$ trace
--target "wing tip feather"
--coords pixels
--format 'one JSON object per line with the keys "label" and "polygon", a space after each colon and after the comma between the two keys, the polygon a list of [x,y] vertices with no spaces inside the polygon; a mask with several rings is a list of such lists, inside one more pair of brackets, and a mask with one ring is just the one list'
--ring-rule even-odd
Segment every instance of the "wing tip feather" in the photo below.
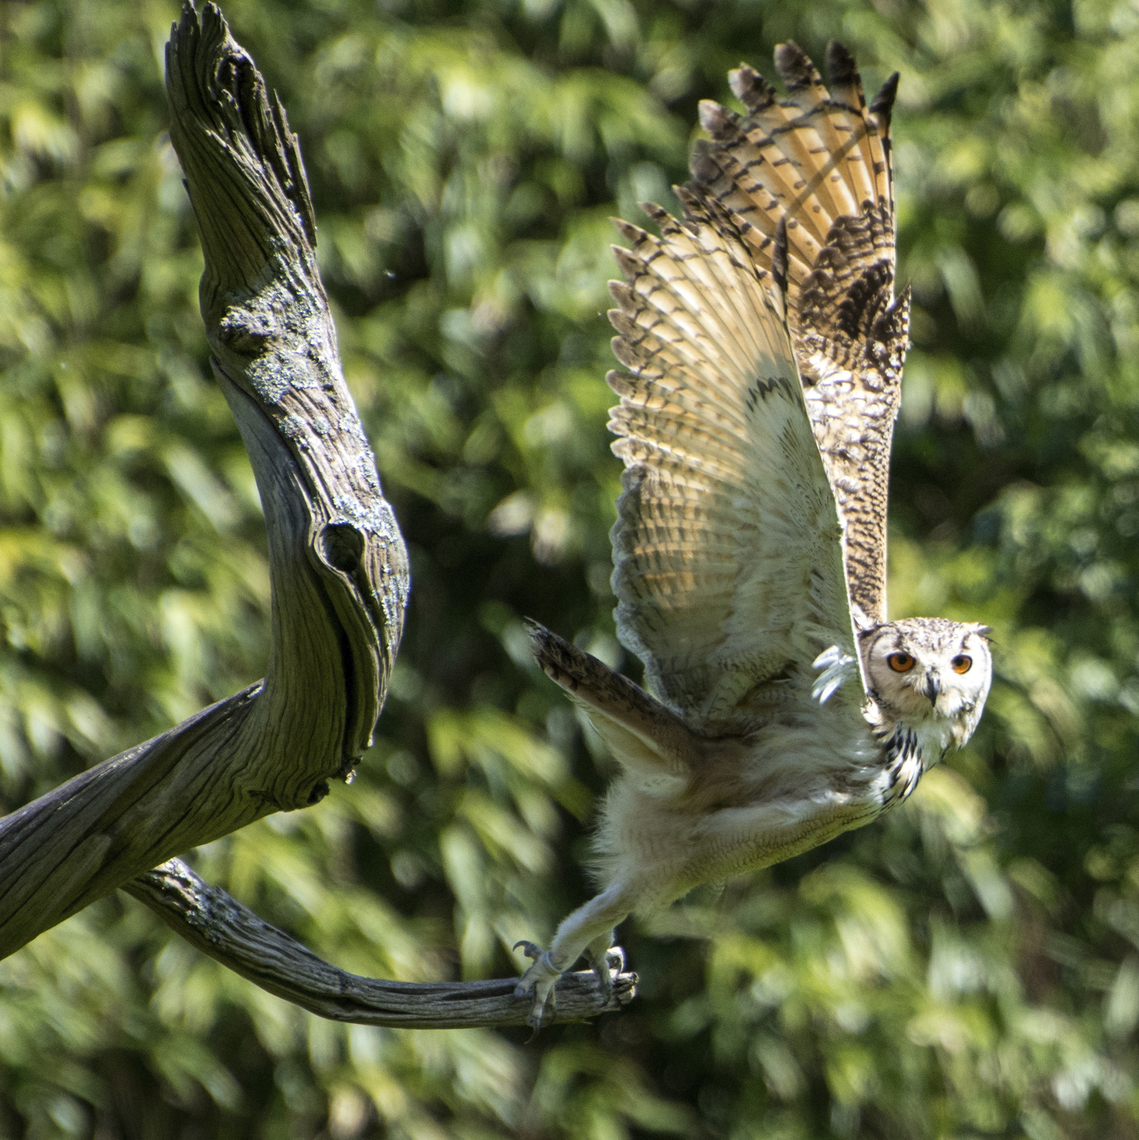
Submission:
{"label": "wing tip feather", "polygon": [[[613,217],[609,219],[621,237],[635,245],[648,236],[644,229],[634,224],[617,217]],[[609,248],[614,252],[623,248],[612,244]]]}
{"label": "wing tip feather", "polygon": [[753,115],[758,115],[775,103],[777,94],[771,84],[757,71],[746,63],[741,63],[740,67],[729,72],[728,79],[730,88],[735,96],[744,104]]}
{"label": "wing tip feather", "polygon": [[704,99],[699,102],[698,109],[700,125],[712,138],[718,141],[733,137],[737,132],[738,117],[732,112],[714,100]]}
{"label": "wing tip feather", "polygon": [[878,120],[884,134],[889,135],[893,107],[896,99],[900,78],[900,73],[896,71],[887,79],[871,102],[869,110]]}
{"label": "wing tip feather", "polygon": [[774,53],[774,61],[776,69],[790,94],[809,89],[822,87],[821,77],[811,60],[799,45],[792,40],[776,45]]}
{"label": "wing tip feather", "polygon": [[835,39],[827,44],[825,60],[828,81],[833,87],[861,88],[861,80],[855,56],[845,45]]}

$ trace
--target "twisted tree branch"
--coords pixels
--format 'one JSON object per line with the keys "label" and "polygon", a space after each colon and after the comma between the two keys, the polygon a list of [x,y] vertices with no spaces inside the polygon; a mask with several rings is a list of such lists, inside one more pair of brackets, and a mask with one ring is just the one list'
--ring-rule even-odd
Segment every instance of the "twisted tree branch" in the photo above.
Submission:
{"label": "twisted tree branch", "polygon": [[[515,978],[467,982],[409,983],[359,977],[326,963],[292,938],[261,920],[225,892],[204,883],[186,864],[176,858],[132,881],[123,889],[152,909],[181,936],[213,958],[264,989],[325,1018],[362,1024],[430,1028],[525,1025],[533,998],[514,998]],[[627,1003],[634,997],[636,974],[614,975],[610,1000],[605,999],[591,970],[565,976],[556,987],[556,1007],[548,1021],[581,1020]]]}
{"label": "twisted tree branch", "polygon": [[[329,965],[216,889],[205,885],[179,860],[151,867],[273,812],[315,805],[325,794],[331,777],[346,778],[371,740],[398,646],[409,587],[406,553],[395,518],[382,494],[374,459],[340,369],[335,329],[316,266],[314,216],[299,149],[279,100],[270,101],[262,78],[212,3],[199,16],[188,1],[166,47],[172,141],[181,161],[206,257],[199,296],[215,374],[237,421],[254,469],[267,524],[271,586],[272,647],[265,680],[87,772],[0,821],[0,957],[8,955],[51,926],[120,886],[145,903],[191,943],[264,988],[325,1017],[385,1025],[455,1026],[522,1023],[530,1002],[513,998],[514,981],[414,984],[361,979]],[[571,975],[558,985],[560,1017],[586,1017],[631,999],[635,975],[622,975],[604,997],[591,975]]]}

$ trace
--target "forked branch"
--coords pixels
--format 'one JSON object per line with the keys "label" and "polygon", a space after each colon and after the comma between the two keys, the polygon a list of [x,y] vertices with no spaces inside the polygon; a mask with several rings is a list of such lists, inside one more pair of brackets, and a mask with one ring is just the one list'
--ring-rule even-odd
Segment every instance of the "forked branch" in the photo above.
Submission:
{"label": "forked branch", "polygon": [[160,862],[278,810],[306,807],[322,798],[331,778],[347,775],[370,741],[400,636],[408,583],[405,551],[393,514],[383,498],[370,451],[340,370],[332,321],[314,261],[312,211],[296,141],[248,56],[231,38],[217,8],[206,8],[202,20],[187,6],[167,48],[173,142],[181,158],[207,258],[200,294],[216,373],[248,448],[266,517],[271,581],[272,650],[265,680],[149,741],[88,771],[0,821],[0,956]]}
{"label": "forked branch", "polygon": [[[265,680],[89,771],[0,821],[0,958],[13,952],[40,933],[119,886],[143,901],[194,944],[266,989],[325,1016],[374,1024],[440,1026],[522,1023],[528,1002],[513,998],[513,981],[422,985],[360,979],[331,967],[197,877],[179,861],[151,867],[274,812],[312,806],[326,794],[329,779],[346,777],[370,743],[399,643],[408,591],[407,559],[399,528],[380,488],[375,462],[339,366],[335,329],[315,261],[315,221],[299,150],[279,100],[269,98],[263,80],[212,3],[199,16],[188,2],[166,48],[172,141],[182,164],[205,255],[200,297],[215,372],[249,451],[266,518],[271,582],[272,647]],[[606,1000],[593,982],[570,977],[558,993],[561,1017],[589,1016],[632,996],[633,975],[624,975]]]}

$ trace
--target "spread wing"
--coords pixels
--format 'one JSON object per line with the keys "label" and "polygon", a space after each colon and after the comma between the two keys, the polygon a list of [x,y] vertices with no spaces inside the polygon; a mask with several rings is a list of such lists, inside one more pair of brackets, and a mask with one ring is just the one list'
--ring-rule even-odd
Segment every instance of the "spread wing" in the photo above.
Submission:
{"label": "spread wing", "polygon": [[[690,203],[682,223],[655,207],[645,207],[662,229],[659,239],[629,224],[617,223],[632,249],[614,249],[627,281],[612,284],[614,352],[630,372],[611,372],[607,381],[622,400],[610,413],[615,452],[627,465],[612,537],[618,635],[645,664],[647,687],[696,730],[714,734],[745,732],[772,716],[807,708],[816,674],[811,663],[831,645],[852,657],[854,639],[835,500],[814,438],[782,306],[781,292],[724,210],[713,201]],[[838,700],[862,703],[861,685],[850,685]]]}
{"label": "spread wing", "polygon": [[865,626],[886,620],[886,518],[889,460],[894,422],[899,408],[901,371],[908,342],[909,292],[895,298],[895,227],[890,145],[890,113],[897,85],[896,73],[867,108],[854,58],[841,45],[831,43],[827,55],[830,91],[807,56],[793,43],[778,46],[774,63],[788,90],[783,101],[761,75],[745,65],[730,74],[731,88],[749,112],[741,117],[712,102],[701,103],[701,120],[712,139],[698,148],[691,165],[694,180],[684,193],[689,203],[716,201],[732,218],[760,268],[768,268],[778,221],[786,217],[788,253],[787,294],[788,318],[815,436],[836,496],[843,523],[846,568],[857,624]]}

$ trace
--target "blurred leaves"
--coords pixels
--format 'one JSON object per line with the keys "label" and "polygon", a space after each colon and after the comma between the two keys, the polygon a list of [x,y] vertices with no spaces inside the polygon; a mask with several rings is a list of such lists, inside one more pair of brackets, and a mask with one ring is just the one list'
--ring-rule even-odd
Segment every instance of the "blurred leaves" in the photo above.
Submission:
{"label": "blurred leaves", "polygon": [[[606,436],[611,214],[642,222],[638,201],[676,205],[700,97],[730,101],[725,72],[743,57],[769,75],[772,44],[793,37],[817,59],[832,36],[858,53],[868,90],[901,71],[895,126],[900,275],[915,295],[892,494],[891,610],[984,620],[994,628],[999,671],[982,728],[971,747],[925,778],[913,802],[876,826],[622,931],[642,996],[620,1017],[547,1031],[525,1050],[521,1034],[391,1032],[326,1023],[288,1006],[197,955],[127,900],[106,899],[0,964],[0,1135],[429,1137],[706,1135],[811,1140],[821,1137],[1131,1137],[1139,1128],[1139,834],[1134,763],[1139,702],[1139,78],[1139,17],[1131,0],[809,0],[380,0],[234,0],[224,12],[284,102],[302,142],[318,214],[321,268],[337,313],[344,365],[413,555],[412,609],[387,708],[357,781],[307,813],[272,818],[197,853],[204,874],[347,970],[409,980],[510,974],[514,940],[544,937],[588,893],[588,826],[608,770],[600,748],[530,661],[521,617],[531,615],[636,676],[612,636],[608,534],[620,475]],[[165,0],[31,0],[0,6],[0,786],[4,811],[258,678],[268,649],[267,571],[256,490],[230,415],[212,381],[195,298],[202,256],[165,125],[161,49],[178,8]]]}

